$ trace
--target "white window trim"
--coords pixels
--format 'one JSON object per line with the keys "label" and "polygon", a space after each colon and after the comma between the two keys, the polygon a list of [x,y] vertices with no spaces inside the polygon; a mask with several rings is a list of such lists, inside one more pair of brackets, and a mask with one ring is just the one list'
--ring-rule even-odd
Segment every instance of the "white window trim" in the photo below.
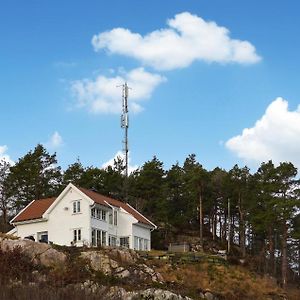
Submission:
{"label": "white window trim", "polygon": [[[108,216],[108,212],[107,210],[100,207],[97,207],[95,206],[91,208],[91,218],[105,222],[107,222]],[[92,211],[94,210],[94,216],[92,212]],[[104,218],[103,217],[103,213],[105,213]]]}
{"label": "white window trim", "polygon": [[[83,241],[82,236],[82,228],[74,228],[72,229],[73,239],[73,243],[75,243],[75,244],[79,242],[82,242]],[[78,239],[78,233],[80,230],[80,239]],[[74,239],[75,235],[75,231],[76,233],[76,240]]]}
{"label": "white window trim", "polygon": [[[82,212],[82,208],[81,201],[79,198],[78,200],[74,200],[70,203],[72,203],[72,213],[73,215],[77,214],[81,214]],[[75,213],[74,210],[74,203],[75,205]],[[79,206],[79,210],[78,209]],[[78,204],[79,202],[79,205]]]}
{"label": "white window trim", "polygon": [[[100,229],[92,227],[91,234],[91,243],[92,247],[98,247],[107,246],[108,244],[108,237],[109,235],[107,231]],[[100,246],[97,242],[97,233],[99,232],[100,242]],[[95,233],[95,237],[94,235],[95,243],[96,244],[93,244],[93,230]],[[105,244],[103,244],[103,232],[105,235]]]}

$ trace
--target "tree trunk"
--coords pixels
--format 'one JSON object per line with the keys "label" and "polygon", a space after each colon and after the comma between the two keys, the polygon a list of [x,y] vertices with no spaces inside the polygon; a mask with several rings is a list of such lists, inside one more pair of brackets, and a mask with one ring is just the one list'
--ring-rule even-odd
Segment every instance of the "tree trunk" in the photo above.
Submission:
{"label": "tree trunk", "polygon": [[283,224],[282,242],[282,263],[281,267],[282,277],[282,287],[285,288],[286,288],[287,284],[287,234],[288,236],[287,229],[287,225],[285,220]]}
{"label": "tree trunk", "polygon": [[224,220],[222,228],[222,241],[226,241],[227,235],[227,216],[224,210]]}
{"label": "tree trunk", "polygon": [[219,215],[218,214],[219,222],[219,238],[222,242],[223,241],[222,232],[222,218],[221,211]]}
{"label": "tree trunk", "polygon": [[260,257],[260,262],[259,271],[263,273],[264,275],[265,273],[265,243],[262,243],[262,246],[259,257]]}
{"label": "tree trunk", "polygon": [[231,223],[230,208],[230,199],[228,199],[228,235],[227,248],[227,252],[229,255],[231,248],[230,250],[231,242]]}
{"label": "tree trunk", "polygon": [[215,208],[214,217],[214,228],[213,235],[215,241],[217,234],[217,213]]}
{"label": "tree trunk", "polygon": [[203,209],[202,205],[203,207],[202,192],[201,188],[200,186],[199,201],[199,217],[200,233],[200,245],[203,250]]}
{"label": "tree trunk", "polygon": [[4,197],[2,194],[0,205],[0,209],[2,212],[2,221],[5,226],[8,223],[7,220],[8,222],[7,218],[8,220],[7,215],[7,205]]}
{"label": "tree trunk", "polygon": [[275,267],[274,269],[275,263],[275,257],[274,240],[273,231],[271,226],[270,225],[268,230],[269,248],[270,257],[269,262],[269,266],[268,270],[271,275],[274,276],[275,274]]}
{"label": "tree trunk", "polygon": [[300,276],[300,238],[298,241],[298,279]]}
{"label": "tree trunk", "polygon": [[240,220],[239,225],[239,235],[240,239],[239,240],[242,254],[243,259],[246,255],[246,251],[245,234],[245,227],[244,212],[242,208],[242,199],[241,194],[239,191],[238,207]]}
{"label": "tree trunk", "polygon": [[212,232],[213,236],[213,240],[217,239],[216,238],[217,230],[217,216],[216,209],[214,206],[213,221],[213,226],[212,230],[213,228]]}

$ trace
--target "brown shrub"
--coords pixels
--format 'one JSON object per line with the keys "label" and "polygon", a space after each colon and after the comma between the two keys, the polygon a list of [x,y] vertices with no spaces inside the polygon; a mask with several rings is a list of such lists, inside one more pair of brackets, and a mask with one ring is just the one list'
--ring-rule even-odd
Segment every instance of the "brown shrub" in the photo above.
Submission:
{"label": "brown shrub", "polygon": [[32,286],[15,286],[11,287],[7,286],[1,286],[0,293],[0,299],[11,300],[42,300],[40,299],[47,300],[70,300],[68,299],[77,300],[91,300],[102,299],[101,295],[97,294],[93,294],[87,293],[81,290],[75,289],[71,286],[66,288],[57,288],[46,286],[42,287]]}
{"label": "brown shrub", "polygon": [[86,279],[90,278],[91,274],[89,267],[89,265],[87,261],[77,256],[68,255],[67,260],[65,265],[59,266],[53,269],[50,269],[48,275],[48,283],[53,286],[60,286],[60,287],[85,281]]}
{"label": "brown shrub", "polygon": [[30,258],[22,253],[20,248],[17,247],[12,250],[6,251],[5,252],[0,249],[0,282],[3,283],[10,281],[20,280],[27,281],[31,279],[32,272],[35,268]]}

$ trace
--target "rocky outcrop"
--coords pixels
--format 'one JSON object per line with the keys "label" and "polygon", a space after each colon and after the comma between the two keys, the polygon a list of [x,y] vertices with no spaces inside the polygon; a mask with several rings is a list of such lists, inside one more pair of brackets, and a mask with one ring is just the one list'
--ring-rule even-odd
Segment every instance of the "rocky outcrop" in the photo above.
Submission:
{"label": "rocky outcrop", "polygon": [[80,256],[82,258],[87,260],[90,264],[91,268],[95,271],[100,271],[104,273],[106,275],[112,275],[115,269],[119,268],[119,264],[114,260],[109,258],[109,256],[102,252],[98,251],[89,251],[85,252],[82,252]]}
{"label": "rocky outcrop", "polygon": [[129,249],[115,248],[111,248],[106,251],[109,256],[117,261],[121,262],[123,264],[133,264],[137,262],[139,258],[139,257],[138,253],[134,251]]}
{"label": "rocky outcrop", "polygon": [[133,271],[133,275],[134,274],[144,281],[145,281],[148,279],[149,279],[153,282],[164,282],[164,280],[161,274],[157,272],[156,271],[145,264],[140,264],[136,266],[139,268],[135,268]]}
{"label": "rocky outcrop", "polygon": [[169,291],[155,288],[150,288],[145,290],[133,291],[127,291],[121,287],[115,286],[108,288],[100,286],[95,283],[91,281],[87,281],[79,287],[89,293],[102,295],[103,299],[112,300],[141,300],[145,299],[150,300],[192,300],[191,298],[179,295]]}
{"label": "rocky outcrop", "polygon": [[141,299],[154,300],[192,300],[191,298],[179,295],[172,292],[160,289],[157,289],[152,288],[142,291],[132,292],[128,292],[125,299],[128,300],[143,300]]}
{"label": "rocky outcrop", "polygon": [[[140,264],[137,262],[138,258],[136,254],[129,250],[125,250],[113,249],[109,256],[105,251],[90,251],[82,252],[80,257],[87,260],[94,271],[98,271],[102,272],[106,275],[114,276],[118,278],[126,279],[127,281],[134,282],[164,282],[162,275],[150,267],[145,264]],[[114,257],[115,259],[111,258]]]}
{"label": "rocky outcrop", "polygon": [[39,264],[48,267],[64,264],[66,260],[66,256],[65,254],[54,249],[49,245],[44,243],[40,243],[29,240],[22,240],[0,239],[0,249],[5,252],[5,251],[9,251],[14,249],[19,248],[21,252],[28,256],[35,265]]}

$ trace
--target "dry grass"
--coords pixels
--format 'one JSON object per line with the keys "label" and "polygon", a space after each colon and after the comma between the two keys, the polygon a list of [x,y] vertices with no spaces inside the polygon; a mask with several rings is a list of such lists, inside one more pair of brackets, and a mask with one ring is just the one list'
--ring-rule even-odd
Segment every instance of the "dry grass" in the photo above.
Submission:
{"label": "dry grass", "polygon": [[101,294],[92,294],[88,293],[88,294],[83,291],[77,289],[71,288],[53,288],[48,286],[40,287],[32,286],[28,285],[28,286],[22,285],[24,286],[1,286],[0,293],[0,299],[11,300],[29,300],[27,299],[34,300],[68,300],[70,299],[75,300],[95,300],[102,299]]}
{"label": "dry grass", "polygon": [[299,300],[300,298],[300,288],[298,287],[299,288],[295,287],[288,287],[287,293],[288,297],[289,300]]}
{"label": "dry grass", "polygon": [[168,264],[163,264],[160,262],[157,267],[157,269],[169,283],[173,283],[181,285],[188,291],[194,290],[195,291],[212,291],[229,300],[245,299],[250,299],[265,300],[270,295],[276,295],[284,293],[272,280],[271,278],[263,277],[253,274],[252,274],[244,268],[239,266],[231,266],[217,265],[210,263],[184,264],[175,266]]}

